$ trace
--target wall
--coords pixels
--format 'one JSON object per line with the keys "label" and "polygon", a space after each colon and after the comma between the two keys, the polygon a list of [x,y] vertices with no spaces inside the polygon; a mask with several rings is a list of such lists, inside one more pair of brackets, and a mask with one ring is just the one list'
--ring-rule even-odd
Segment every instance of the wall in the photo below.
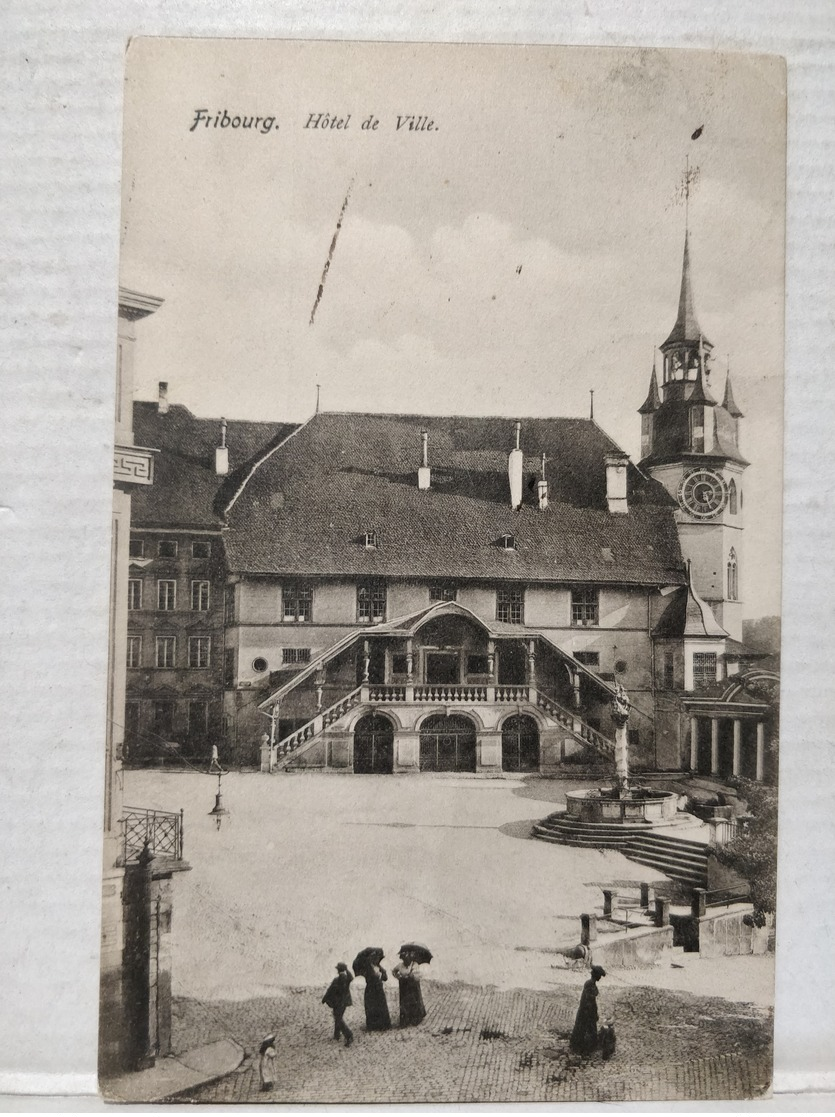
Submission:
{"label": "wall", "polygon": [[673,926],[643,928],[623,933],[609,933],[601,934],[599,930],[597,939],[591,944],[593,964],[622,969],[645,968],[656,965],[673,946]]}

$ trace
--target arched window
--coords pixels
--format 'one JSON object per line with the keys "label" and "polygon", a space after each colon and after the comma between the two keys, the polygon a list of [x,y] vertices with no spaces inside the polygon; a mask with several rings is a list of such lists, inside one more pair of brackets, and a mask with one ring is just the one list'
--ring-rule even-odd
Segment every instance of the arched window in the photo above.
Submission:
{"label": "arched window", "polygon": [[727,596],[730,601],[738,601],[738,565],[735,550],[731,548],[728,559],[727,570]]}
{"label": "arched window", "polygon": [[737,514],[737,490],[734,479],[731,479],[728,488],[728,500],[729,512],[732,516]]}

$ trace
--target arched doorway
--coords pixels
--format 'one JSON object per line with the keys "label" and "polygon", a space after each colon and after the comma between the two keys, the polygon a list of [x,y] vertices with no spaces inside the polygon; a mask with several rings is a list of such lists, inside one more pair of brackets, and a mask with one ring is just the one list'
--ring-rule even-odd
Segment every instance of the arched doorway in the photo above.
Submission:
{"label": "arched doorway", "polygon": [[539,771],[539,728],[535,719],[527,715],[515,715],[508,718],[502,726],[502,770],[512,772],[522,772]]}
{"label": "arched doorway", "polygon": [[367,714],[357,722],[354,732],[353,771],[359,774],[389,774],[393,772],[394,732],[392,724],[387,717],[377,714]]}
{"label": "arched doorway", "polygon": [[450,715],[436,714],[427,718],[420,729],[420,767],[422,771],[449,772],[476,772],[476,729],[470,719],[462,715]]}

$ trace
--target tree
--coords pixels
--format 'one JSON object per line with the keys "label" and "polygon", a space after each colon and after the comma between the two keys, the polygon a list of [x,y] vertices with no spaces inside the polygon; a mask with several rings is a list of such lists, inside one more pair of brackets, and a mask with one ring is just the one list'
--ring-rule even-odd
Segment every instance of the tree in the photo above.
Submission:
{"label": "tree", "polygon": [[775,912],[776,902],[777,843],[777,792],[775,787],[741,779],[734,781],[752,816],[744,830],[728,844],[715,850],[714,854],[720,863],[733,869],[749,882],[751,899],[758,924],[762,926],[764,914]]}

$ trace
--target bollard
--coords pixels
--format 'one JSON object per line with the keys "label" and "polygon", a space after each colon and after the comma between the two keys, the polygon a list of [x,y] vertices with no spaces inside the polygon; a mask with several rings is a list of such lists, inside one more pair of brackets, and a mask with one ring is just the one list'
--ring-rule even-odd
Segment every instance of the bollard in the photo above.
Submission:
{"label": "bollard", "polygon": [[661,927],[668,926],[670,922],[670,900],[662,898],[655,898],[655,917],[654,919],[656,927]]}
{"label": "bollard", "polygon": [[694,888],[693,891],[691,905],[691,913],[694,918],[700,918],[705,916],[706,912],[706,890],[702,888]]}
{"label": "bollard", "polygon": [[591,945],[597,938],[597,917],[593,914],[583,913],[581,916],[581,944],[587,946]]}
{"label": "bollard", "polygon": [[640,882],[640,904],[643,909],[648,909],[651,904],[651,887],[649,883],[645,882]]}
{"label": "bollard", "polygon": [[613,890],[603,889],[603,917],[611,917],[613,909]]}

